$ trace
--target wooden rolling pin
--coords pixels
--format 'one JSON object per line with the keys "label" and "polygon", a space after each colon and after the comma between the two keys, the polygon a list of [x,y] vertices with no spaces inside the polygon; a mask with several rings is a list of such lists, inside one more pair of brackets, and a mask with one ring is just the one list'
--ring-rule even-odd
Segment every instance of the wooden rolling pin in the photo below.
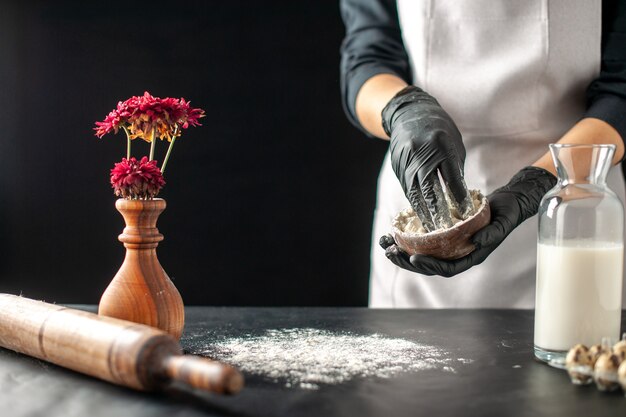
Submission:
{"label": "wooden rolling pin", "polygon": [[163,387],[173,381],[180,381],[193,387],[212,392],[230,394],[240,391],[243,385],[243,377],[237,370],[230,366],[204,358],[182,354],[182,349],[176,340],[166,332],[144,325],[94,314],[7,294],[0,294],[0,346],[44,360],[73,370],[118,384],[140,390],[155,390]]}

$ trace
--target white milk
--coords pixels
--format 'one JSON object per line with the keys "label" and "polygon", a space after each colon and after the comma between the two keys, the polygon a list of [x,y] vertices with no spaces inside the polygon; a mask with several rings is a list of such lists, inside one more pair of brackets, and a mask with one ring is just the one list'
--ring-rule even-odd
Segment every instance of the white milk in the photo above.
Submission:
{"label": "white milk", "polygon": [[538,244],[534,343],[536,347],[551,351],[566,351],[579,342],[589,345],[600,343],[602,337],[619,338],[622,300],[623,244],[597,244],[593,247],[582,241],[572,241],[565,247],[542,244]]}

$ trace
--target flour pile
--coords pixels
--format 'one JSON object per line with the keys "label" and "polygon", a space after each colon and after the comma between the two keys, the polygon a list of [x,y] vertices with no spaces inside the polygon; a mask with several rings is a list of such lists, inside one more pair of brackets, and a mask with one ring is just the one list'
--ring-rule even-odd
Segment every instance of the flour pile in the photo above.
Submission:
{"label": "flour pile", "polygon": [[268,330],[260,336],[248,336],[224,339],[213,344],[200,354],[229,363],[248,373],[265,377],[277,382],[283,382],[286,387],[297,387],[305,389],[317,389],[322,384],[339,384],[356,377],[372,377],[387,378],[401,372],[414,372],[427,369],[438,369],[455,372],[450,365],[456,362],[467,363],[465,359],[453,359],[448,352],[440,348],[401,339],[385,337],[377,334],[369,335],[357,335],[346,332],[338,333],[309,328]]}

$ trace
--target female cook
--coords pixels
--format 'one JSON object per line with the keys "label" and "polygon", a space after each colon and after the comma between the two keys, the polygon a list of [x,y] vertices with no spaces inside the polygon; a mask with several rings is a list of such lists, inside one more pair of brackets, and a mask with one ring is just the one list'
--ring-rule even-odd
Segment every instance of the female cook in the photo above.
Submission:
{"label": "female cook", "polygon": [[[556,182],[554,167],[547,151],[549,143],[609,143],[617,146],[614,163],[622,161],[626,136],[626,0],[609,1],[593,0],[397,0],[341,0],[341,11],[346,28],[341,65],[343,104],[350,120],[369,135],[391,141],[380,175],[373,234],[370,298],[371,307],[484,307],[533,308],[534,298],[537,224],[535,218],[541,198]],[[458,206],[466,208],[467,188],[487,192],[492,212],[491,223],[472,237],[478,250],[456,261],[444,261],[424,256],[403,254],[387,234],[394,214],[411,205],[427,228],[437,228],[445,223],[445,203],[437,175],[441,175]],[[624,201],[624,181],[618,169],[612,169],[607,183]],[[430,275],[457,276],[453,279],[439,279]]]}

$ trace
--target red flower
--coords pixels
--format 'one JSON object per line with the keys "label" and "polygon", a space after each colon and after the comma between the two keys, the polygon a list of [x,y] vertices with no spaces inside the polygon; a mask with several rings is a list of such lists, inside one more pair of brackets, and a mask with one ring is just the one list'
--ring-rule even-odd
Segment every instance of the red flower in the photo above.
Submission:
{"label": "red flower", "polygon": [[102,122],[96,122],[95,133],[99,138],[112,131],[116,134],[121,126],[128,129],[131,139],[140,138],[149,142],[153,140],[155,135],[162,139],[170,140],[181,135],[181,129],[186,129],[190,126],[200,126],[199,119],[205,116],[204,110],[191,107],[189,102],[184,99],[166,98],[162,99],[151,95],[146,91],[143,96],[133,96],[123,102],[118,102],[117,108],[111,111]]}
{"label": "red flower", "polygon": [[133,157],[128,160],[124,158],[111,169],[111,177],[110,181],[116,195],[123,198],[130,199],[149,199],[154,198],[165,184],[165,182],[155,160],[150,161],[144,155],[139,162]]}

